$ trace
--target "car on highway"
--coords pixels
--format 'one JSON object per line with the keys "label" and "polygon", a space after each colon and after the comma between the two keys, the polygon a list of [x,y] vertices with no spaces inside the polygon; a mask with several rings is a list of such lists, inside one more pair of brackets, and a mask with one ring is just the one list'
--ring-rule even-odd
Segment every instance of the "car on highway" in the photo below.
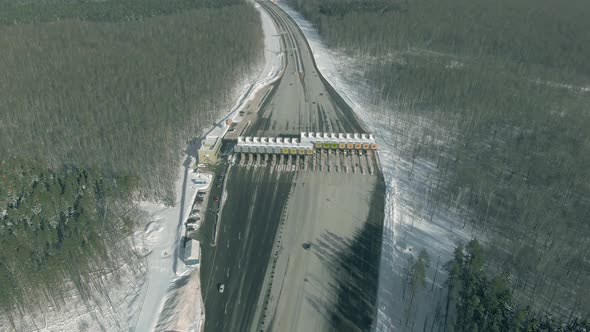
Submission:
{"label": "car on highway", "polygon": [[217,289],[219,293],[223,293],[224,291],[224,284],[222,283],[218,283],[217,285]]}
{"label": "car on highway", "polygon": [[219,202],[219,198],[217,197],[215,197],[214,200],[214,202]]}

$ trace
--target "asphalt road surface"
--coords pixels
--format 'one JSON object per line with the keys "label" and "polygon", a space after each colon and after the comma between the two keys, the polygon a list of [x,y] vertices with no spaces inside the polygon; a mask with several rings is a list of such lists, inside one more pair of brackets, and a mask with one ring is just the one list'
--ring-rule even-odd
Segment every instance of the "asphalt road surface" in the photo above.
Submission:
{"label": "asphalt road surface", "polygon": [[286,66],[282,78],[275,83],[272,90],[262,105],[256,121],[247,131],[247,136],[265,136],[272,137],[282,135],[297,135],[302,132],[365,133],[365,129],[352,110],[321,75],[316,67],[312,52],[302,32],[294,21],[281,9],[272,3],[267,1],[258,2],[272,17],[281,36],[283,51],[286,55]]}
{"label": "asphalt road surface", "polygon": [[[218,239],[215,248],[204,240],[202,252],[201,278],[205,308],[205,331],[245,331],[252,323],[254,312],[268,263],[272,245],[287,197],[294,173],[284,172],[275,172],[272,168],[261,167],[248,169],[235,167],[230,170],[226,188],[228,195],[220,221]],[[226,286],[223,293],[219,293],[217,287],[220,282]]]}
{"label": "asphalt road surface", "polygon": [[382,177],[363,174],[352,174],[332,172],[298,172],[292,186],[287,208],[277,234],[262,293],[258,301],[258,325],[255,331],[368,331],[372,328],[374,318],[382,237],[384,194]]}

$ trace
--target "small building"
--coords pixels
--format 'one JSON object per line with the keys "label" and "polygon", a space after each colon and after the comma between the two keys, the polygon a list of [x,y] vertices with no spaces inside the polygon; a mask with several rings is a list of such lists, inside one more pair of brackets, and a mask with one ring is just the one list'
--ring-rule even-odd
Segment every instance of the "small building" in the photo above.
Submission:
{"label": "small building", "polygon": [[185,242],[184,255],[184,261],[186,265],[198,265],[200,262],[200,245],[198,241],[193,239],[189,239]]}
{"label": "small building", "polygon": [[199,163],[203,163],[212,164],[216,163],[218,160],[220,150],[222,141],[218,136],[207,135],[201,146],[198,151]]}

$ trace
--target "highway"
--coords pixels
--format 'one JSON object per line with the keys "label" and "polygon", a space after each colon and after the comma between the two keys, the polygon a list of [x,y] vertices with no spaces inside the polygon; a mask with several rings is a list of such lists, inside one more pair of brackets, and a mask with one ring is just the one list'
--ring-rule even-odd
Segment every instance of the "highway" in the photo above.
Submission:
{"label": "highway", "polygon": [[[377,225],[378,232],[371,231],[371,243],[379,242],[382,213],[369,213],[371,205],[380,206],[380,193],[375,194],[382,180],[378,164],[374,174],[321,173],[312,169],[306,174],[263,166],[247,167],[236,164],[230,167],[227,174],[226,197],[219,224],[216,244],[211,246],[212,241],[202,241],[201,279],[205,309],[205,331],[253,331],[268,330],[264,316],[272,314],[274,322],[285,319],[290,322],[308,318],[316,326],[311,330],[336,330],[349,327],[355,330],[367,330],[371,325],[376,277],[359,285],[342,284],[344,279],[334,278],[333,273],[341,267],[326,263],[327,251],[330,255],[354,257],[345,259],[360,260],[348,253],[355,242],[354,238],[366,224]],[[368,131],[352,110],[317,70],[311,49],[297,24],[280,8],[268,1],[259,1],[260,5],[272,18],[281,37],[284,63],[282,77],[244,108],[257,111],[244,133],[249,136],[294,136],[303,131],[320,132],[364,133]],[[296,257],[292,260],[312,265],[296,281],[282,280],[291,293],[297,293],[307,273],[315,273],[320,285],[339,297],[362,299],[364,314],[358,318],[344,320],[342,316],[357,310],[348,303],[340,305],[341,300],[327,296],[316,299],[314,305],[324,307],[311,313],[286,317],[288,310],[276,310],[265,304],[265,296],[273,298],[275,291],[272,285],[272,262],[277,260],[284,271],[298,270],[297,266],[289,263],[290,257],[276,251],[277,239],[284,237],[293,248],[301,248],[301,240],[309,234],[324,238],[327,231],[342,238],[334,250],[327,250],[326,243],[310,251],[311,255]],[[284,294],[282,302],[272,301],[275,305],[305,312],[300,306],[307,306],[308,300]],[[320,209],[327,201],[337,210],[347,211],[360,204],[355,213],[333,214]],[[302,213],[295,210],[302,203],[304,208],[314,205],[314,213]],[[366,295],[350,294],[349,287],[361,290],[365,287],[370,288]],[[309,326],[290,325],[289,330],[308,330]],[[206,223],[203,231],[209,235],[214,226]],[[339,233],[339,220],[348,226]],[[218,292],[218,283],[226,285],[223,293]],[[373,261],[364,255],[360,262]],[[379,253],[372,252],[369,256],[379,258]],[[301,255],[302,250],[295,249],[295,255]],[[274,330],[280,331],[282,327],[275,324]],[[308,185],[315,182],[314,190]],[[314,312],[327,317],[314,316]],[[330,317],[336,317],[339,321],[332,321]],[[289,234],[281,235],[286,228]],[[334,289],[327,288],[327,284],[333,285]],[[325,223],[314,218],[324,218]],[[301,227],[292,225],[300,222]]]}
{"label": "highway", "polygon": [[275,83],[269,95],[262,105],[255,122],[247,131],[247,136],[268,136],[293,135],[308,131],[321,132],[364,133],[366,130],[353,111],[323,77],[317,69],[312,52],[302,32],[294,21],[282,10],[271,2],[261,0],[259,3],[272,17],[281,36],[283,50],[286,55],[286,64],[282,78]]}
{"label": "highway", "polygon": [[[201,279],[206,313],[205,324],[205,331],[246,331],[252,322],[256,303],[263,281],[277,228],[289,190],[293,173],[273,173],[271,169],[261,168],[247,170],[234,168],[229,172],[227,184],[228,198],[224,206],[216,247],[203,242],[201,273]],[[217,289],[218,282],[225,284],[225,290],[221,295]]]}

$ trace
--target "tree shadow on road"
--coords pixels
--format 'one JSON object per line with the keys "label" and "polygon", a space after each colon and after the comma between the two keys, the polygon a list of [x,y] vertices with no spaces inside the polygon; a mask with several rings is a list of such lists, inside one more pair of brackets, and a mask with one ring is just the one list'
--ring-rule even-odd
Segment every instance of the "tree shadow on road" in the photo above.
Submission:
{"label": "tree shadow on road", "polygon": [[314,308],[325,315],[336,330],[341,331],[355,330],[360,331],[369,331],[372,327],[376,312],[376,306],[382,231],[382,225],[374,223],[366,223],[356,230],[352,238],[346,238],[331,232],[326,232],[313,245],[313,251],[316,255],[329,269],[337,282],[331,284],[328,292],[333,295],[333,304],[322,303],[316,296],[307,296]]}

